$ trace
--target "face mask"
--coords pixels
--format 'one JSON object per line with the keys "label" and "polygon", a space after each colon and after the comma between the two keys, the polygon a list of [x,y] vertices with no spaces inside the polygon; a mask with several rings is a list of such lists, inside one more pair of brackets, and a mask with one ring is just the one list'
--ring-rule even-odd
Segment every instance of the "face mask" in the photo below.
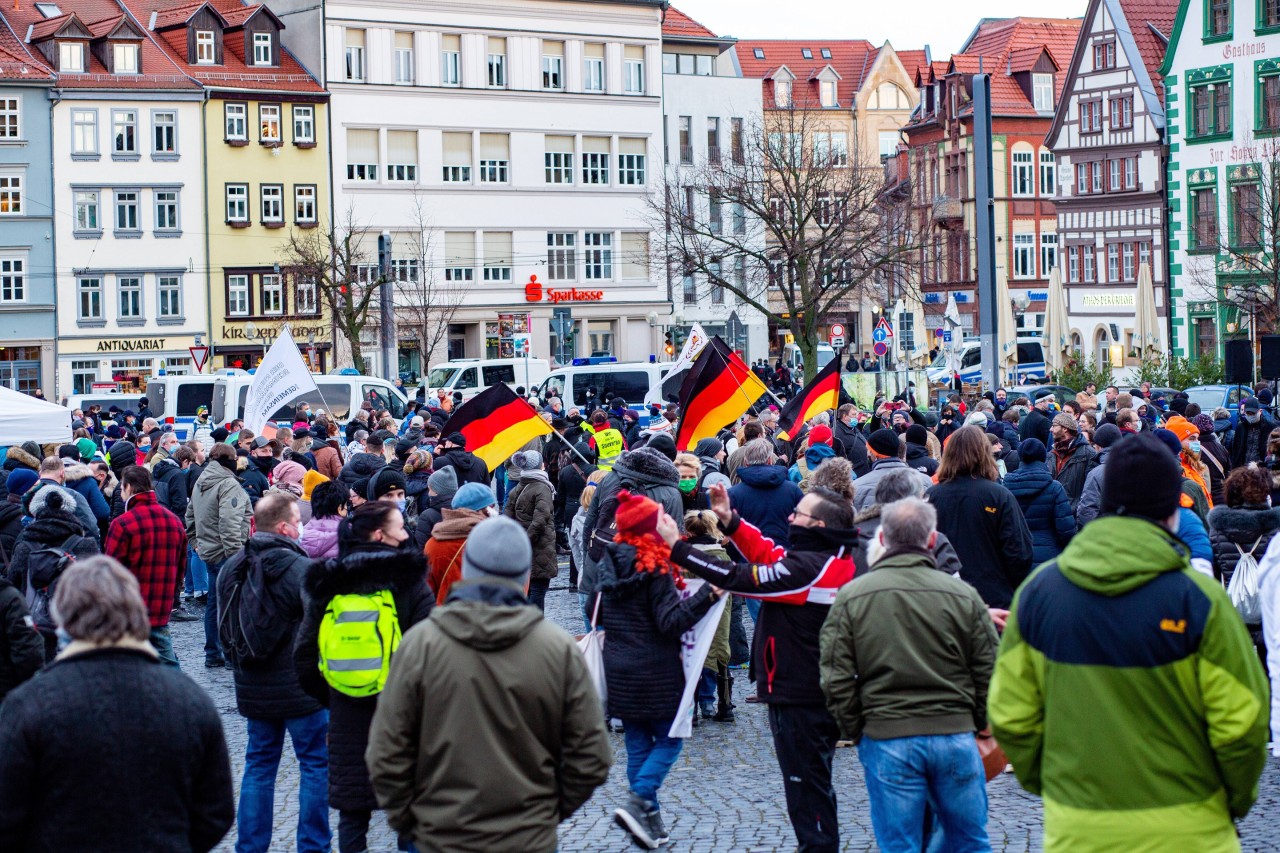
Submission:
{"label": "face mask", "polygon": [[690,494],[695,490],[697,483],[697,478],[682,478],[679,482],[678,487],[682,494]]}
{"label": "face mask", "polygon": [[1245,415],[1246,420],[1250,423],[1257,423],[1260,421],[1261,413],[1260,412],[1254,413],[1250,413],[1246,412]]}
{"label": "face mask", "polygon": [[403,514],[405,511],[407,504],[407,498],[402,498],[397,500],[396,505],[399,511]]}
{"label": "face mask", "polygon": [[1195,454],[1200,454],[1202,445],[1200,441],[1189,441],[1188,446],[1189,451]]}
{"label": "face mask", "polygon": [[491,506],[486,507],[483,511],[487,517],[496,517],[498,514],[496,507],[491,505]]}

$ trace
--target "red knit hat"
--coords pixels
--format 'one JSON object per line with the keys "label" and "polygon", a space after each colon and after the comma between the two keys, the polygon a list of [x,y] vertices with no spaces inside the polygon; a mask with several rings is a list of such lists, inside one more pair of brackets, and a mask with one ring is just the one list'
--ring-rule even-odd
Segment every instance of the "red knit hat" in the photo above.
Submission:
{"label": "red knit hat", "polygon": [[657,525],[661,508],[656,502],[642,495],[635,495],[624,489],[617,494],[618,503],[615,518],[616,529],[619,534],[642,537],[647,536],[657,537]]}
{"label": "red knit hat", "polygon": [[658,521],[661,516],[662,507],[654,501],[641,495],[635,495],[624,489],[617,494],[618,503],[615,518],[616,531],[614,541],[634,546],[636,552],[634,567],[636,571],[670,575],[678,590],[685,587],[684,578],[670,563],[670,550],[657,532]]}
{"label": "red knit hat", "polygon": [[833,442],[833,434],[831,428],[821,424],[810,429],[809,440],[810,445],[817,444],[823,444],[831,446]]}

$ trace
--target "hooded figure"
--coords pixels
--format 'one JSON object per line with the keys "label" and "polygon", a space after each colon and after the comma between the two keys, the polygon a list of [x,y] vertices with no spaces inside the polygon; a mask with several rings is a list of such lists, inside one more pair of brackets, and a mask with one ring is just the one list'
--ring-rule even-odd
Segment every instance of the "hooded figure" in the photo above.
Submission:
{"label": "hooded figure", "polygon": [[8,494],[7,483],[7,478],[14,470],[23,469],[34,472],[38,470],[42,457],[40,449],[34,442],[26,442],[19,446],[12,446],[8,448],[2,468],[6,484],[0,487],[0,497]]}

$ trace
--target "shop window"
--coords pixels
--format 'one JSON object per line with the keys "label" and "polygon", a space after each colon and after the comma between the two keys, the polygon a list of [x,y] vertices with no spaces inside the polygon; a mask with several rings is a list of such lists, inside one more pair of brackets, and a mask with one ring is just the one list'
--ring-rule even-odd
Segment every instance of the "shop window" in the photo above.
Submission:
{"label": "shop window", "polygon": [[87,394],[92,392],[92,384],[97,381],[98,361],[74,361],[70,363],[72,382],[72,394]]}

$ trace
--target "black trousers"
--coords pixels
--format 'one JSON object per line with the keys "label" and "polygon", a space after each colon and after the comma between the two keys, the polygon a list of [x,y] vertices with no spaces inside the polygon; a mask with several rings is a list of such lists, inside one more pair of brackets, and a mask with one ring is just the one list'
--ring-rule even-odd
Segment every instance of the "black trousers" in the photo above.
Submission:
{"label": "black trousers", "polygon": [[823,705],[786,705],[769,703],[768,716],[780,769],[782,773],[788,812],[798,843],[798,853],[837,853],[839,842],[836,795],[832,783],[832,761],[838,734],[837,724]]}
{"label": "black trousers", "polygon": [[730,665],[737,665],[745,664],[750,661],[751,651],[750,645],[746,638],[746,633],[743,621],[744,612],[746,608],[744,599],[740,596],[733,595],[730,607]]}
{"label": "black trousers", "polygon": [[531,578],[529,584],[528,599],[530,603],[538,607],[539,610],[544,610],[544,602],[550,583],[550,579],[546,578]]}
{"label": "black trousers", "polygon": [[[360,810],[339,810],[338,843],[340,853],[365,853],[367,849],[367,835],[373,812]],[[397,843],[397,851],[413,851],[412,837],[400,837]]]}

